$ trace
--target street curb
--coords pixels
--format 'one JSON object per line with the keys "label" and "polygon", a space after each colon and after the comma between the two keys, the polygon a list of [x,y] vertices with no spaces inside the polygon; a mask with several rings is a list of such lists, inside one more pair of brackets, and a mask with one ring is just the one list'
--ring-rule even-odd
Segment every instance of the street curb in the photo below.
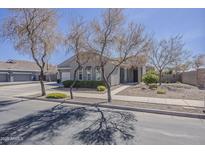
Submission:
{"label": "street curb", "polygon": [[114,109],[125,110],[132,111],[143,112],[157,114],[169,115],[176,116],[192,118],[203,119],[205,119],[205,114],[197,114],[193,113],[179,112],[174,111],[160,110],[144,108],[137,108],[125,106],[113,105],[107,105],[99,103],[100,104],[94,103],[96,104],[84,103],[82,101],[66,100],[60,100],[48,99],[36,97],[21,97],[19,98],[30,99],[45,101],[52,102],[65,103],[75,105],[81,105],[88,106],[92,107],[98,105],[98,106],[103,108]]}
{"label": "street curb", "polygon": [[30,82],[20,83],[16,83],[12,82],[12,84],[0,84],[0,87],[12,86],[17,85],[23,85],[30,84],[39,83],[39,81],[33,81],[35,82]]}

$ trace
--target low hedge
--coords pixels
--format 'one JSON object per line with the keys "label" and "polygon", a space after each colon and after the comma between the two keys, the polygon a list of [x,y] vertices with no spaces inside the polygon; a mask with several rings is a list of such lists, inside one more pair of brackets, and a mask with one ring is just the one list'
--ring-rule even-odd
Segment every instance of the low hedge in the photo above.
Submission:
{"label": "low hedge", "polygon": [[97,91],[101,91],[101,92],[106,90],[106,87],[101,85],[99,86],[97,86]]}
{"label": "low hedge", "polygon": [[62,93],[51,93],[47,95],[46,98],[59,99],[67,98],[68,96],[66,94]]}
{"label": "low hedge", "polygon": [[[74,88],[98,88],[96,87],[100,85],[105,86],[104,82],[102,81],[87,80],[82,80],[80,81],[76,81],[75,86],[74,84]],[[69,88],[73,82],[73,80],[66,80],[68,81],[63,81],[63,83],[64,87]]]}

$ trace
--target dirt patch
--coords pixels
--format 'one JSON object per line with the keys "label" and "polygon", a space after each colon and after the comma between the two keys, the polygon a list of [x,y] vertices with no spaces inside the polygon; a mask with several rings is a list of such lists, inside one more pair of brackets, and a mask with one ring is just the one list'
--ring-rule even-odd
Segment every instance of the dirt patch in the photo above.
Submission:
{"label": "dirt patch", "polygon": [[148,97],[165,98],[185,99],[196,100],[204,100],[205,96],[205,90],[201,90],[196,87],[184,84],[178,83],[174,83],[170,84],[163,84],[162,87],[163,88],[166,90],[166,94],[157,94],[157,90],[155,89],[149,89],[149,87],[145,85],[141,84],[134,86],[128,88],[118,93],[117,95],[122,95],[135,96]]}

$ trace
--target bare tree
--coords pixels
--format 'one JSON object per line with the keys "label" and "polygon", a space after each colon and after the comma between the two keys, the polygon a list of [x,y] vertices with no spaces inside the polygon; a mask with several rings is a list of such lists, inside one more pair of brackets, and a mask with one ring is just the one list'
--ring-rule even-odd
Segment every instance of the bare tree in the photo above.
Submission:
{"label": "bare tree", "polygon": [[193,67],[197,69],[200,68],[200,67],[205,65],[205,54],[200,54],[194,57],[193,58]]}
{"label": "bare tree", "polygon": [[178,59],[174,61],[172,67],[174,71],[176,74],[180,72],[183,72],[191,68],[192,63],[190,57],[191,59],[191,55],[190,51],[186,50],[185,50],[181,51],[181,52],[178,58],[176,58]]}
{"label": "bare tree", "polygon": [[184,44],[182,41],[182,36],[177,35],[177,36],[171,38],[167,40],[162,40],[158,43],[153,43],[153,44],[150,56],[150,61],[152,65],[156,68],[159,73],[159,82],[161,86],[161,84],[162,74],[163,70],[169,67],[174,65],[175,62],[180,61],[183,56],[185,51],[183,48],[184,48]]}
{"label": "bare tree", "polygon": [[[141,25],[133,24],[135,23],[128,24],[124,24],[125,20],[124,21],[123,9],[107,9],[102,16],[101,20],[95,20],[92,24],[92,28],[91,39],[87,42],[89,42],[89,47],[99,55],[100,66],[102,75],[102,78],[105,83],[107,90],[107,94],[108,102],[112,102],[111,93],[111,76],[116,69],[119,68],[122,63],[127,61],[130,57],[136,56],[145,52],[148,48],[149,43],[148,39],[144,35],[144,29]],[[115,66],[107,73],[105,73],[105,66],[109,63]]]}
{"label": "bare tree", "polygon": [[192,62],[189,60],[185,61],[184,63],[178,64],[177,65],[176,67],[175,65],[175,71],[176,73],[180,72],[184,72],[188,70],[192,67]]}
{"label": "bare tree", "polygon": [[89,60],[90,55],[91,56],[87,51],[86,53],[86,42],[85,44],[86,38],[85,40],[86,29],[85,24],[82,19],[78,19],[72,23],[70,32],[69,33],[66,37],[65,41],[65,45],[68,46],[68,51],[70,51],[74,53],[75,61],[77,65],[74,69],[74,75],[73,82],[70,87],[70,96],[72,100],[73,98],[73,88],[76,83],[77,78],[77,74],[78,70],[82,68],[84,64],[85,65]]}
{"label": "bare tree", "polygon": [[44,74],[46,63],[46,59],[54,50],[59,41],[58,34],[56,31],[57,25],[56,21],[57,23],[56,12],[52,9],[37,9],[33,8],[35,9],[11,9],[11,13],[12,13],[4,23],[3,26],[3,36],[4,38],[8,38],[12,40],[14,44],[14,47],[22,54],[26,54],[31,56],[36,63],[40,70],[40,80],[42,96],[46,95],[46,93],[44,83]]}

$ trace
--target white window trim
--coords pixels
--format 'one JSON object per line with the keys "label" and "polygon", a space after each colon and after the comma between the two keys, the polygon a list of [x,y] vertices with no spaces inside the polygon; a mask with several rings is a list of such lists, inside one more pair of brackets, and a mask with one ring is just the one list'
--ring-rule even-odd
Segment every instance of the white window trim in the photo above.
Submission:
{"label": "white window trim", "polygon": [[[83,79],[83,68],[82,68],[78,70],[78,80],[82,81]],[[81,69],[82,71],[82,79],[79,78],[79,73]]]}
{"label": "white window trim", "polygon": [[90,80],[92,80],[92,66],[88,66],[85,68],[86,76],[87,81],[88,79],[87,67],[90,67]]}
{"label": "white window trim", "polygon": [[[102,79],[102,75],[100,67],[98,66],[96,66],[95,69],[95,80],[97,81],[101,81]],[[100,70],[100,79],[97,79],[97,68],[99,68]]]}

